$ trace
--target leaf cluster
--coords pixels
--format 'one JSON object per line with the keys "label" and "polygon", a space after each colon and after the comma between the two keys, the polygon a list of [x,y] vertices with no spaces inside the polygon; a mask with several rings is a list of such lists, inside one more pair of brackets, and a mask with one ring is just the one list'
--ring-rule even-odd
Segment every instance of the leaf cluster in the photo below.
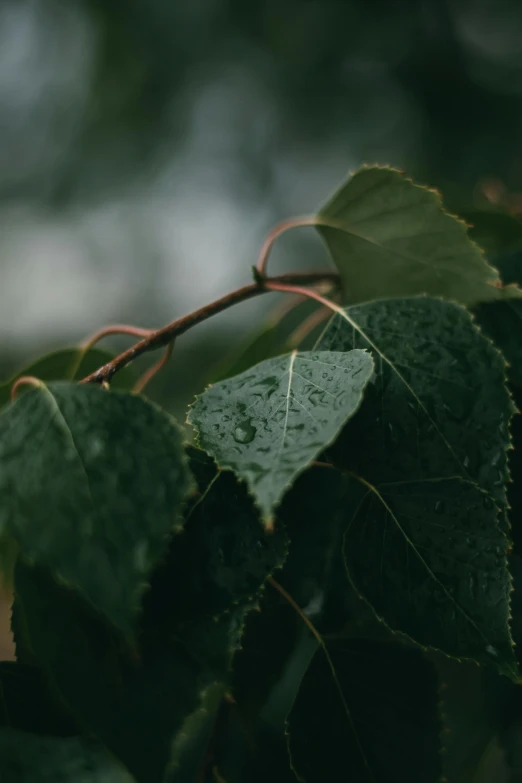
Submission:
{"label": "leaf cluster", "polygon": [[[349,780],[355,783],[477,782],[489,763],[497,779],[517,780],[521,770],[522,700],[518,641],[522,641],[522,608],[516,588],[522,577],[520,418],[522,371],[521,335],[522,230],[515,218],[476,212],[472,228],[444,211],[440,196],[389,168],[365,167],[345,182],[312,221],[324,239],[341,278],[344,297],[313,347],[287,351],[272,327],[269,340],[256,333],[249,352],[219,364],[220,379],[199,394],[187,412],[195,443],[169,414],[132,388],[132,370],[119,372],[110,388],[71,379],[78,358],[68,350],[43,359],[22,373],[33,378],[9,403],[11,380],[0,387],[0,555],[4,579],[13,585],[12,625],[17,661],[0,663],[0,781],[55,781],[174,783]],[[92,348],[75,377],[89,375],[109,358]]]}

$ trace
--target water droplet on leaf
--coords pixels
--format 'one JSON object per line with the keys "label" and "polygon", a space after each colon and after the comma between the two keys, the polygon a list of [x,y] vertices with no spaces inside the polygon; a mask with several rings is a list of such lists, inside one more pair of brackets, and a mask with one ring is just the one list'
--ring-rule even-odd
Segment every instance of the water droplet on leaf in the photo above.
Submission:
{"label": "water droplet on leaf", "polygon": [[246,420],[238,424],[234,432],[234,439],[236,442],[244,444],[249,443],[253,440],[256,433],[256,428],[251,424],[249,420]]}

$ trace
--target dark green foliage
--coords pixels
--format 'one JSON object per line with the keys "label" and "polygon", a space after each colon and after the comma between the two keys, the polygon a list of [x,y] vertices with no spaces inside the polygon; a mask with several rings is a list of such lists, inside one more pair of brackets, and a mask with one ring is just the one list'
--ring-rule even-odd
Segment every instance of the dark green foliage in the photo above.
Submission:
{"label": "dark green foliage", "polygon": [[509,612],[510,579],[506,567],[507,540],[492,518],[493,500],[473,484],[457,479],[382,485],[377,489],[368,491],[351,519],[344,538],[344,553],[348,573],[355,587],[391,628],[402,631],[424,646],[436,647],[458,658],[470,658],[482,663],[493,663],[504,673],[516,679],[518,674],[508,622]]}
{"label": "dark green foliage", "polygon": [[153,577],[150,594],[146,597],[146,613],[153,626],[165,620],[172,629],[176,623],[189,623],[205,617],[218,617],[235,607],[255,602],[257,595],[267,576],[283,565],[287,549],[287,538],[283,528],[267,535],[260,523],[259,516],[245,486],[231,473],[218,471],[213,461],[203,452],[193,447],[188,447],[189,466],[197,482],[198,492],[186,512],[183,532],[176,536],[165,561]]}
{"label": "dark green foliage", "polygon": [[434,669],[421,653],[390,644],[361,640],[345,640],[317,650],[303,680],[296,699],[288,718],[289,747],[292,765],[299,778],[310,783],[321,783],[325,780],[344,779],[359,783],[376,783],[394,780],[416,783],[437,783],[441,770],[438,742],[437,683]]}
{"label": "dark green foliage", "polygon": [[[284,342],[276,323],[222,373],[227,376],[197,397],[188,414],[200,448],[184,444],[182,432],[168,414],[138,395],[68,381],[75,352],[63,352],[36,363],[25,372],[38,378],[9,405],[7,384],[0,396],[0,559],[4,580],[14,574],[12,621],[17,661],[0,664],[0,783],[267,783],[396,783],[516,783],[521,775],[522,515],[522,408],[519,288],[500,285],[522,282],[519,223],[508,216],[479,214],[473,231],[500,270],[500,277],[467,236],[465,225],[443,212],[439,197],[390,169],[365,168],[343,186],[315,220],[338,265],[350,307],[333,306],[335,314],[312,351],[279,356]],[[107,359],[91,351],[78,374],[85,375]],[[129,389],[127,371],[114,377]]]}
{"label": "dark green foliage", "polygon": [[0,490],[5,500],[0,512],[0,531],[15,539],[26,560],[49,568],[56,577],[81,591],[95,607],[105,614],[128,635],[132,634],[143,588],[153,566],[166,549],[166,542],[180,519],[181,507],[191,487],[179,431],[167,415],[140,397],[113,392],[109,394],[98,388],[57,382],[30,390],[4,411],[0,419]]}
{"label": "dark green foliage", "polygon": [[[212,683],[212,677],[192,656],[189,650],[171,640],[146,644],[138,661],[135,650],[128,649],[121,639],[72,592],[60,586],[44,571],[18,564],[15,577],[17,596],[21,603],[32,647],[57,693],[89,732],[94,734],[122,761],[141,783],[161,781],[164,770],[169,761],[171,741],[181,729],[186,718],[198,708],[201,691]],[[150,735],[146,744],[141,739]]]}
{"label": "dark green foliage", "polygon": [[45,732],[38,735],[4,729],[0,729],[0,766],[3,783],[134,783],[131,775],[101,746],[91,740],[76,737],[63,739],[45,736]]}
{"label": "dark green foliage", "polygon": [[5,661],[0,664],[0,726],[15,730],[45,734],[51,736],[73,736],[78,733],[78,727],[51,689],[41,669],[18,662]]}
{"label": "dark green foliage", "polygon": [[285,491],[295,479],[336,437],[342,427],[359,407],[364,389],[373,371],[371,356],[363,351],[294,353],[266,361],[239,375],[211,386],[191,407],[188,421],[196,427],[199,444],[216,459],[221,467],[230,469],[247,482],[266,523],[272,522],[273,514]]}

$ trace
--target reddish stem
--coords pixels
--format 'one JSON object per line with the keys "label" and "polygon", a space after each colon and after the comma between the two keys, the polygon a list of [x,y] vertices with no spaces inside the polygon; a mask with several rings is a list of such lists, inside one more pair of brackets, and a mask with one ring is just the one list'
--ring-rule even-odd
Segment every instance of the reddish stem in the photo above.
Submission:
{"label": "reddish stem", "polygon": [[88,338],[81,344],[78,357],[70,373],[70,378],[74,379],[83,359],[89,350],[104,337],[112,335],[126,335],[143,338],[150,334],[152,330],[125,324],[113,324],[100,329]]}
{"label": "reddish stem", "polygon": [[300,217],[296,217],[283,221],[274,227],[265,239],[261,248],[256,266],[259,275],[265,276],[267,267],[268,259],[273,245],[276,239],[283,233],[290,229],[303,226],[311,226],[316,225],[318,219],[314,216],[304,216]]}
{"label": "reddish stem", "polygon": [[21,386],[28,385],[38,388],[43,387],[43,382],[37,378],[33,376],[22,376],[16,380],[11,388],[11,401],[14,402],[17,397],[18,392]]}
{"label": "reddish stem", "polygon": [[267,290],[294,294],[307,297],[317,301],[334,312],[344,315],[344,311],[342,307],[331,301],[312,289],[297,285],[282,283],[278,281],[269,279],[265,281],[265,287]]}

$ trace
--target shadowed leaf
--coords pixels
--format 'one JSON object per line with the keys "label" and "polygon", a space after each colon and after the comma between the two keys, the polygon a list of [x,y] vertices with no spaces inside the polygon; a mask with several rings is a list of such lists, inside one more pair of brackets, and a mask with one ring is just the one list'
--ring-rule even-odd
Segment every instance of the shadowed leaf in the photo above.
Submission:
{"label": "shadowed leaf", "polygon": [[317,650],[305,675],[287,722],[292,765],[301,781],[312,783],[337,780],[348,780],[352,783],[387,783],[400,780],[406,783],[438,783],[441,771],[439,752],[439,728],[436,704],[437,698],[437,683],[433,666],[417,651],[390,644],[371,641],[351,640],[330,645],[327,658],[322,648]]}
{"label": "shadowed leaf", "polygon": [[4,411],[0,418],[0,488],[4,501],[0,514],[0,528],[15,540],[24,559],[45,566],[60,580],[81,591],[93,605],[129,636],[133,635],[142,593],[150,572],[165,551],[192,483],[181,443],[181,433],[171,418],[155,406],[137,396],[115,392],[106,392],[96,387],[58,382],[30,390]]}
{"label": "shadowed leaf", "polygon": [[[510,446],[509,425],[514,407],[505,386],[505,365],[499,352],[476,330],[468,313],[455,304],[421,298],[380,301],[346,309],[345,317],[335,316],[320,342],[320,348],[366,347],[373,352],[377,370],[375,382],[369,386],[359,413],[345,428],[328,455],[338,468],[354,472],[367,488],[366,500],[352,517],[345,544],[346,563],[355,587],[392,629],[404,632],[423,645],[436,647],[450,654],[493,664],[512,677],[517,675],[508,622],[511,584],[506,561],[508,542],[498,524],[499,508],[506,513],[507,452]],[[472,485],[475,481],[487,494]]]}
{"label": "shadowed leaf", "polygon": [[282,566],[286,557],[288,541],[283,527],[268,534],[259,523],[259,514],[245,486],[231,473],[218,470],[213,460],[204,452],[189,445],[187,452],[190,467],[197,482],[198,494],[187,508],[184,520],[183,532],[173,539],[168,555],[152,577],[150,590],[145,597],[145,621],[151,629],[160,626],[172,630],[176,623],[191,623],[205,617],[218,617],[226,612],[255,603],[260,590],[267,577]]}
{"label": "shadowed leaf", "polygon": [[[189,717],[200,708],[202,694],[216,679],[214,672],[194,655],[190,639],[144,639],[139,659],[89,607],[77,594],[59,585],[41,568],[30,568],[19,561],[15,574],[15,586],[19,609],[23,613],[32,648],[51,683],[83,727],[100,739],[126,766],[140,783],[161,783],[171,756],[173,743]],[[218,657],[217,644],[228,646],[228,636],[224,633],[219,638],[214,633],[208,646],[209,656]]]}
{"label": "shadowed leaf", "polygon": [[381,485],[379,489],[369,490],[353,516],[346,532],[344,544],[345,562],[353,584],[391,628],[402,631],[422,645],[435,646],[454,658],[471,657],[480,662],[493,664],[509,676],[516,677],[517,669],[508,625],[509,597],[511,586],[506,564],[507,540],[494,521],[494,504],[490,497],[471,483],[456,479]]}
{"label": "shadowed leaf", "polygon": [[57,738],[4,729],[0,729],[0,779],[6,783],[85,783],[133,783],[133,779],[117,761],[101,746],[92,741],[79,738]]}

